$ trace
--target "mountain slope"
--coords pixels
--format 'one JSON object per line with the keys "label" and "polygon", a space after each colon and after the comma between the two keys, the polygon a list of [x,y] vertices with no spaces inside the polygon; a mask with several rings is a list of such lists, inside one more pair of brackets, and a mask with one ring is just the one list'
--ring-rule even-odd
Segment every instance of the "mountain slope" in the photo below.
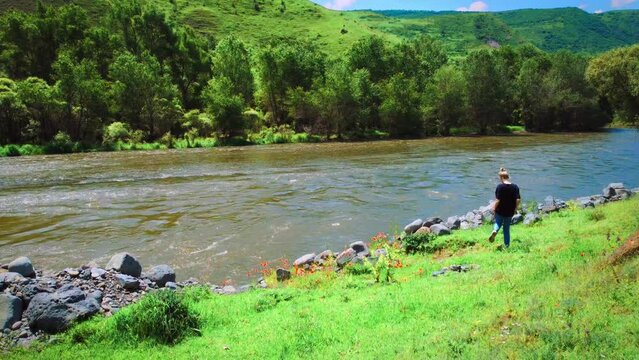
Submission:
{"label": "mountain slope", "polygon": [[[162,7],[168,12],[177,11],[176,18],[202,33],[219,39],[233,33],[253,45],[259,45],[275,39],[302,39],[313,42],[330,54],[338,56],[347,49],[359,38],[369,35],[378,35],[392,42],[425,34],[441,39],[452,54],[462,55],[470,49],[492,45],[517,45],[525,43],[532,43],[544,50],[553,51],[564,49],[578,52],[595,53],[639,42],[639,11],[634,10],[609,12],[602,14],[590,14],[576,8],[544,9],[529,9],[490,13],[475,13],[416,11],[333,11],[306,0],[175,0],[175,8],[169,0],[140,0]],[[94,16],[104,13],[108,0],[47,0],[43,3],[59,5],[73,3],[83,7]],[[35,0],[0,0],[0,12],[10,9],[31,10],[35,8]]]}

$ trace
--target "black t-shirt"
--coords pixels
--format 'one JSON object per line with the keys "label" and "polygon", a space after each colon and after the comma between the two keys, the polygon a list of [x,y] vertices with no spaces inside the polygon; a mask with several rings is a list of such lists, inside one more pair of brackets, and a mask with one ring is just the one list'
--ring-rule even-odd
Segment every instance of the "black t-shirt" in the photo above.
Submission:
{"label": "black t-shirt", "polygon": [[504,184],[502,183],[497,186],[495,193],[496,198],[500,201],[496,209],[496,213],[504,217],[511,217],[515,214],[517,199],[520,199],[520,194],[518,186],[514,184]]}

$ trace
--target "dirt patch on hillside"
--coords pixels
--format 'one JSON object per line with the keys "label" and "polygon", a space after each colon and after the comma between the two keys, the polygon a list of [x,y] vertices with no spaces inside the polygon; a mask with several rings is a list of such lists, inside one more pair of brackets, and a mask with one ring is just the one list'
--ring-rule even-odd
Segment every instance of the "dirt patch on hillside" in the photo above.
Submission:
{"label": "dirt patch on hillside", "polygon": [[618,264],[634,256],[639,255],[639,231],[629,237],[627,241],[618,248],[609,258],[609,262],[613,265]]}

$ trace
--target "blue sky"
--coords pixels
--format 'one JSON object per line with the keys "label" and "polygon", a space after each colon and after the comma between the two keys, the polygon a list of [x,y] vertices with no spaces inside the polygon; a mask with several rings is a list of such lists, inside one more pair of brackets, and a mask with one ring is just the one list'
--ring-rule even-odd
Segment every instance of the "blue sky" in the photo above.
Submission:
{"label": "blue sky", "polygon": [[372,9],[378,10],[387,9],[435,10],[436,11],[450,10],[467,11],[498,11],[527,8],[546,8],[569,7],[579,7],[590,12],[601,12],[613,10],[628,9],[639,9],[639,0],[540,0],[536,1],[526,0],[521,1],[505,0],[483,0],[479,1],[471,0],[398,0],[394,1],[388,0],[311,0],[326,7],[339,10]]}

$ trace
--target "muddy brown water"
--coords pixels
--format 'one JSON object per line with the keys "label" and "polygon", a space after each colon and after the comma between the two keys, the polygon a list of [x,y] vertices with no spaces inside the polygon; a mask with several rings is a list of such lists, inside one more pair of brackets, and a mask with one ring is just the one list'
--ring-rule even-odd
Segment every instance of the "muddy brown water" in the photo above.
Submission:
{"label": "muddy brown water", "polygon": [[134,253],[145,266],[164,263],[174,266],[180,280],[193,276],[203,280],[217,282],[230,278],[239,283],[245,282],[247,272],[262,263],[284,257],[291,260],[305,253],[327,249],[339,250],[352,241],[368,239],[379,231],[393,232],[419,217],[463,214],[488,202],[493,196],[499,166],[507,167],[521,188],[524,201],[540,200],[551,194],[565,199],[600,192],[604,184],[620,181],[639,187],[639,130],[610,130],[601,133],[431,139],[427,140],[285,145],[179,151],[99,153],[0,159],[0,264],[19,256],[28,255],[39,268],[57,270],[94,260],[104,266],[112,254],[123,251]]}

